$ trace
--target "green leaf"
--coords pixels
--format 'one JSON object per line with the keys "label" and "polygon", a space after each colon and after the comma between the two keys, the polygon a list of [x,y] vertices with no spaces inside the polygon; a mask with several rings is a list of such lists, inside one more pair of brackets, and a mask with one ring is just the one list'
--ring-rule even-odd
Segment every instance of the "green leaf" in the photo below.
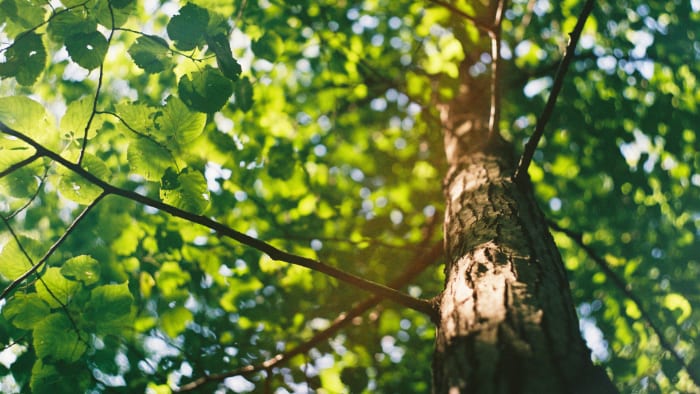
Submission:
{"label": "green leaf", "polygon": [[14,164],[29,157],[34,153],[34,149],[30,147],[20,140],[0,137],[0,171],[5,169]]}
{"label": "green leaf", "polygon": [[[83,205],[87,205],[93,202],[99,195],[103,193],[102,189],[86,180],[79,175],[67,169],[63,168],[59,171],[62,175],[58,187],[59,192],[66,198]],[[91,154],[85,153],[81,166],[93,175],[103,180],[109,180],[110,176],[110,171],[102,160]]]}
{"label": "green leaf", "polygon": [[50,19],[47,30],[49,38],[55,42],[62,44],[65,42],[67,38],[78,33],[83,34],[88,34],[97,30],[97,22],[91,16],[91,14],[77,10],[71,10],[73,11],[59,13]]}
{"label": "green leaf", "polygon": [[4,0],[0,2],[0,25],[7,23],[3,28],[5,33],[11,36],[17,35],[37,26],[43,22],[47,10],[35,4],[29,4],[23,0]]}
{"label": "green leaf", "polygon": [[86,350],[87,346],[84,341],[80,339],[78,334],[70,321],[63,312],[57,312],[49,315],[36,325],[33,334],[33,344],[38,358],[42,359],[61,360],[70,362],[74,362],[78,360]]}
{"label": "green leaf", "polygon": [[[63,138],[72,139],[82,139],[84,135],[86,126],[92,112],[93,106],[93,99],[90,97],[83,97],[78,100],[71,102],[66,110],[66,112],[61,120],[59,129]],[[102,126],[103,122],[97,118],[94,118],[87,133],[87,138],[90,139],[94,137]]]}
{"label": "green leaf", "polygon": [[5,62],[0,64],[0,77],[14,77],[19,84],[27,86],[33,85],[43,71],[46,64],[47,56],[45,48],[40,35],[30,32],[18,38],[12,46],[5,53]]}
{"label": "green leaf", "polygon": [[109,4],[114,8],[115,8],[119,9],[124,8],[136,2],[134,1],[136,0],[109,0]]}
{"label": "green leaf", "polygon": [[269,149],[268,156],[268,172],[271,177],[285,180],[290,178],[293,174],[295,166],[294,153],[294,149],[292,144],[285,140],[278,140],[276,144]]}
{"label": "green leaf", "polygon": [[194,141],[203,131],[206,124],[207,117],[205,114],[191,111],[181,100],[174,96],[170,96],[167,101],[165,108],[163,110],[162,117],[158,118],[161,131],[168,136],[174,136],[179,145],[183,145]]}
{"label": "green leaf", "polygon": [[134,173],[142,176],[149,181],[160,181],[167,169],[175,164],[174,158],[168,150],[163,146],[147,138],[140,138],[128,146],[127,157],[129,164],[130,170]]}
{"label": "green leaf", "polygon": [[178,86],[178,92],[181,99],[188,107],[197,111],[208,113],[213,113],[221,109],[233,93],[232,82],[219,71],[207,65],[203,71],[194,72],[191,76],[183,75],[180,79]]}
{"label": "green leaf", "polygon": [[248,77],[244,77],[239,80],[235,85],[234,90],[235,100],[236,106],[244,112],[248,112],[252,107],[253,103],[253,87]]}
{"label": "green leaf", "polygon": [[95,69],[100,66],[108,50],[108,43],[105,37],[97,31],[87,33],[81,33],[72,35],[66,39],[66,48],[72,60],[81,66],[89,70]]}
{"label": "green leaf", "polygon": [[49,314],[50,310],[48,305],[35,293],[23,294],[25,293],[18,293],[12,297],[2,309],[3,316],[15,326],[21,329],[32,329],[35,325]]}
{"label": "green leaf", "polygon": [[168,310],[160,314],[160,326],[165,333],[173,339],[186,329],[187,324],[193,320],[193,316],[191,312],[182,306],[178,306]]}
{"label": "green leaf", "polygon": [[54,118],[48,114],[44,107],[39,103],[25,96],[9,96],[7,97],[0,97],[0,121],[13,129],[22,133],[45,145],[52,136],[55,128]]}
{"label": "green leaf", "polygon": [[348,388],[350,392],[357,393],[363,392],[363,390],[368,386],[369,380],[366,369],[362,367],[345,367],[341,372],[340,376],[341,380]]}
{"label": "green leaf", "polygon": [[173,171],[169,172],[167,171],[161,182],[160,198],[164,202],[186,211],[198,214],[204,212],[209,204],[210,198],[206,180],[203,175],[199,172],[190,168],[184,168],[175,178]]}
{"label": "green leaf", "polygon": [[36,283],[36,288],[38,296],[50,305],[53,308],[57,308],[68,304],[71,298],[78,289],[79,285],[77,282],[67,279],[60,273],[60,269],[57,267],[49,267],[41,277],[41,280]]}
{"label": "green leaf", "polygon": [[67,260],[60,269],[60,273],[67,278],[80,281],[87,285],[95,284],[100,278],[101,268],[99,262],[95,259],[88,255],[80,255]]}
{"label": "green leaf", "polygon": [[38,176],[37,172],[38,166],[36,162],[34,164],[17,169],[10,174],[0,179],[0,193],[18,198],[28,198],[35,194],[38,187]]}
{"label": "green leaf", "polygon": [[[4,238],[0,244],[2,247],[0,254],[0,275],[8,280],[12,280],[16,279],[29,270],[36,261],[41,252],[40,251],[38,242],[30,238],[19,235],[18,239],[22,246],[21,248],[15,239],[10,237]],[[31,259],[31,263],[27,258],[23,251],[28,253]]]}
{"label": "green leaf", "polygon": [[193,49],[202,42],[209,22],[209,14],[207,10],[189,2],[179,10],[179,13],[171,18],[167,26],[167,32],[169,37],[174,41],[177,48],[184,51],[188,51]]}
{"label": "green leaf", "polygon": [[223,74],[225,76],[235,83],[238,80],[242,71],[240,64],[233,58],[229,41],[227,36],[223,34],[218,34],[212,37],[207,36],[207,43],[215,54],[219,69]]}
{"label": "green leaf", "polygon": [[108,29],[115,27],[119,27],[125,24],[131,15],[133,15],[136,9],[136,2],[132,0],[125,2],[121,0],[117,3],[122,2],[124,6],[118,7],[112,7],[114,1],[92,0],[89,2],[94,5],[90,11],[101,25]]}
{"label": "green leaf", "polygon": [[91,379],[88,368],[84,365],[67,364],[62,364],[60,370],[58,366],[37,358],[31,370],[31,375],[30,386],[32,394],[63,394],[80,393],[85,392]]}
{"label": "green leaf", "polygon": [[143,35],[136,40],[129,48],[128,53],[134,61],[136,65],[148,73],[157,73],[166,70],[170,65],[169,50],[167,42],[160,37],[149,35]]}
{"label": "green leaf", "polygon": [[275,62],[279,56],[284,50],[284,42],[279,36],[279,35],[271,31],[267,31],[263,37],[252,43],[252,49],[255,55],[271,62]]}
{"label": "green leaf", "polygon": [[124,132],[127,136],[138,137],[133,131],[128,129],[129,127],[139,133],[148,135],[154,131],[154,124],[153,119],[156,113],[155,109],[142,103],[128,102],[122,102],[116,105],[116,110],[121,119],[129,126]]}
{"label": "green leaf", "polygon": [[92,290],[90,295],[90,299],[86,307],[84,318],[87,322],[92,322],[96,324],[96,331],[101,334],[119,332],[128,327],[131,322],[131,309],[134,299],[129,289],[127,282],[120,284],[111,284],[100,286]]}
{"label": "green leaf", "polygon": [[156,284],[164,300],[169,301],[177,301],[186,299],[188,295],[188,291],[183,286],[190,282],[191,278],[190,274],[182,270],[178,264],[174,262],[165,262],[160,268],[156,274]]}

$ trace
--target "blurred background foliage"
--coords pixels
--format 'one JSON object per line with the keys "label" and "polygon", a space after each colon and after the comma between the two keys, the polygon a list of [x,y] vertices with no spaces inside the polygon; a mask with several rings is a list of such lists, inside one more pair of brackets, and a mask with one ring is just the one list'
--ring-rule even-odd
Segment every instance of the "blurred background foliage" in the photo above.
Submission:
{"label": "blurred background foliage", "polygon": [[[111,183],[202,214],[296,254],[311,257],[380,283],[389,283],[441,239],[443,151],[436,101],[450,98],[459,78],[457,67],[465,52],[479,49],[475,26],[432,1],[319,1],[235,0],[157,1],[3,0],[0,6],[0,118],[75,162],[83,154],[83,136],[88,136],[83,166]],[[552,222],[578,233],[642,302],[641,310],[579,245],[560,231],[554,233],[569,273],[583,333],[594,354],[623,392],[698,392],[687,370],[665,350],[650,325],[659,329],[696,376],[700,375],[699,324],[700,155],[696,138],[700,49],[700,2],[693,0],[655,1],[599,1],[586,27],[552,119],[529,170],[541,205]],[[254,365],[310,339],[367,294],[307,269],[278,262],[200,227],[116,196],[107,196],[79,225],[49,259],[41,281],[32,280],[3,301],[0,322],[2,392],[71,392],[167,392],[200,377]],[[266,370],[208,383],[198,390],[301,392],[429,392],[434,325],[422,314],[383,302],[310,351]],[[515,0],[509,3],[503,27],[503,92],[501,130],[519,151],[531,133],[583,1]],[[5,284],[29,267],[17,241],[37,259],[100,192],[48,159],[39,159],[1,178],[0,209],[6,224],[1,233],[0,273]],[[443,274],[439,259],[406,287],[412,296],[432,297],[442,289]],[[1,171],[31,155],[18,140],[3,138],[0,148]],[[491,58],[485,53],[469,73],[488,73]],[[459,0],[453,5],[470,14],[477,2]]]}

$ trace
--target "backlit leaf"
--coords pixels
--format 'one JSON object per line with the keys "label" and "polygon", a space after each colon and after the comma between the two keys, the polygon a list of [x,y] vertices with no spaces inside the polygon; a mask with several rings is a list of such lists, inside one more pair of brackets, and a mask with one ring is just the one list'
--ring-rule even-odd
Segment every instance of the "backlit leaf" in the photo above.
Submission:
{"label": "backlit leaf", "polygon": [[174,96],[170,96],[161,115],[158,119],[161,131],[168,137],[173,136],[180,145],[184,145],[191,142],[203,132],[207,117],[205,114],[191,111],[181,100]]}
{"label": "backlit leaf", "polygon": [[[32,267],[32,264],[37,262],[38,258],[41,254],[38,242],[32,239],[19,235],[18,238],[20,245],[14,238],[8,237],[2,240],[2,248],[0,252],[0,275],[8,280],[13,280],[19,277]],[[31,261],[27,258],[24,252],[28,254]]]}
{"label": "backlit leaf", "polygon": [[87,33],[81,33],[72,35],[66,39],[66,48],[72,60],[88,70],[94,69],[100,66],[107,52],[108,46],[107,40],[102,34],[97,31]]}
{"label": "backlit leaf", "polygon": [[86,343],[81,339],[70,321],[63,312],[56,312],[47,316],[40,322],[35,327],[33,335],[33,345],[36,350],[36,355],[41,359],[59,360],[71,362],[77,361],[87,349]]}
{"label": "backlit leaf", "polygon": [[206,180],[200,172],[186,167],[183,171],[178,174],[175,179],[165,178],[162,180],[160,194],[161,200],[166,203],[192,213],[202,213],[208,207],[210,198],[208,190]]}
{"label": "backlit leaf", "polygon": [[39,103],[25,96],[8,96],[6,97],[0,97],[0,121],[12,128],[32,138],[38,142],[46,143],[50,148],[52,144],[46,142],[51,141],[55,127],[54,117],[49,115],[43,106]]}
{"label": "backlit leaf", "polygon": [[[62,174],[58,189],[63,196],[77,203],[86,205],[92,203],[104,191],[99,187],[86,180],[79,175],[67,169],[62,168],[61,172]],[[109,170],[102,160],[93,155],[86,153],[83,158],[82,167],[93,175],[103,180],[109,180]]]}
{"label": "backlit leaf", "polygon": [[57,308],[63,305],[67,305],[73,295],[79,289],[79,283],[68,279],[62,275],[59,267],[49,267],[43,275],[41,275],[42,280],[37,282],[36,286],[37,294],[47,303],[53,308]]}
{"label": "backlit leaf", "polygon": [[33,85],[43,71],[46,64],[47,56],[45,48],[41,38],[42,36],[32,32],[21,36],[5,53],[5,62],[0,63],[0,78],[5,77],[14,77],[18,83],[28,86]]}
{"label": "backlit leaf", "polygon": [[48,29],[48,36],[54,41],[58,43],[64,43],[67,38],[78,33],[87,34],[96,31],[97,23],[90,14],[76,10],[69,12],[63,12],[54,16],[49,22]]}
{"label": "backlit leaf", "polygon": [[223,74],[225,76],[235,83],[238,80],[242,69],[239,63],[233,58],[228,37],[223,34],[218,34],[212,37],[207,36],[207,43],[211,49],[215,54],[219,69]]}
{"label": "backlit leaf", "polygon": [[32,329],[34,325],[46,317],[50,311],[49,306],[35,293],[24,294],[19,292],[2,307],[2,314],[15,326],[22,329]]}
{"label": "backlit leaf", "polygon": [[203,41],[204,37],[209,21],[209,14],[207,10],[191,3],[189,3],[182,7],[176,15],[171,18],[167,26],[167,31],[170,38],[174,41],[177,48],[184,51],[192,50],[196,46]]}
{"label": "backlit leaf", "polygon": [[172,338],[174,338],[184,331],[188,323],[192,321],[193,317],[192,312],[181,306],[177,306],[177,307],[167,310],[160,315],[160,323],[159,325],[166,334]]}
{"label": "backlit leaf", "polygon": [[68,278],[81,281],[86,285],[90,285],[95,283],[100,279],[101,268],[99,262],[90,256],[86,255],[80,255],[72,258],[68,260],[61,266],[60,271],[62,275]]}
{"label": "backlit leaf", "polygon": [[127,282],[119,284],[108,284],[97,287],[90,292],[90,298],[87,304],[84,318],[89,322],[93,322],[96,326],[96,332],[101,333],[118,332],[128,328],[131,321],[131,306],[134,300],[132,295],[129,290]]}
{"label": "backlit leaf", "polygon": [[[62,138],[82,138],[85,134],[85,130],[92,111],[93,102],[92,98],[84,97],[69,104],[63,117],[60,123],[60,130]],[[99,117],[95,117],[92,121],[86,137],[90,139],[95,136],[103,123]]]}
{"label": "backlit leaf", "polygon": [[156,73],[164,71],[170,64],[168,45],[166,41],[159,37],[150,35],[143,35],[136,40],[127,51],[137,66],[141,68],[148,73]]}
{"label": "backlit leaf", "polygon": [[185,75],[181,77],[178,86],[178,93],[183,102],[189,107],[197,111],[208,113],[212,113],[217,111],[223,107],[233,93],[233,89],[231,81],[224,76],[219,70],[206,66],[203,71],[198,71],[193,73],[189,76]]}
{"label": "backlit leaf", "polygon": [[167,169],[175,164],[173,157],[169,151],[161,145],[147,138],[140,138],[130,144],[127,153],[130,170],[134,173],[142,176],[149,181],[159,181]]}

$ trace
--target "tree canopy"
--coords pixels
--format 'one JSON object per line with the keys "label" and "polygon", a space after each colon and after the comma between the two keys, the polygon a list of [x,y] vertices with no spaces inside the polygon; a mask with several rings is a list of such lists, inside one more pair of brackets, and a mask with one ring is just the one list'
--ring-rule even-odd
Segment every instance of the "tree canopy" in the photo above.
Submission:
{"label": "tree canopy", "polygon": [[[0,7],[0,299],[0,391],[45,393],[213,391],[428,392],[434,339],[429,300],[443,289],[442,244],[444,154],[438,105],[456,94],[461,76],[492,72],[493,55],[479,44],[479,1],[406,0],[320,1],[1,0]],[[700,145],[697,138],[700,62],[700,2],[695,0],[653,1],[600,1],[588,17],[550,118],[529,167],[529,175],[565,262],[584,338],[617,387],[625,392],[696,392],[700,387],[700,259]],[[515,0],[505,3],[500,44],[500,131],[521,153],[541,115],[584,1]],[[480,58],[469,71],[458,67],[466,55]]]}

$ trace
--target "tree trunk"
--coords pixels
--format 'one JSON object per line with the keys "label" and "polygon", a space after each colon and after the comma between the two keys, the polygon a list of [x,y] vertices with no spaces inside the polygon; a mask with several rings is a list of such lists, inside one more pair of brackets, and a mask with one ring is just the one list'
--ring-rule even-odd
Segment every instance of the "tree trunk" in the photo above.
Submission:
{"label": "tree trunk", "polygon": [[445,225],[446,279],[445,289],[439,298],[440,315],[433,366],[434,393],[608,393],[617,392],[604,372],[592,364],[589,351],[582,340],[565,270],[542,213],[537,206],[530,184],[516,185],[511,178],[515,165],[511,146],[497,134],[488,132],[490,84],[488,76],[469,78],[469,61],[462,65],[463,82],[457,98],[441,108],[445,147],[449,169],[444,182],[446,205]]}

